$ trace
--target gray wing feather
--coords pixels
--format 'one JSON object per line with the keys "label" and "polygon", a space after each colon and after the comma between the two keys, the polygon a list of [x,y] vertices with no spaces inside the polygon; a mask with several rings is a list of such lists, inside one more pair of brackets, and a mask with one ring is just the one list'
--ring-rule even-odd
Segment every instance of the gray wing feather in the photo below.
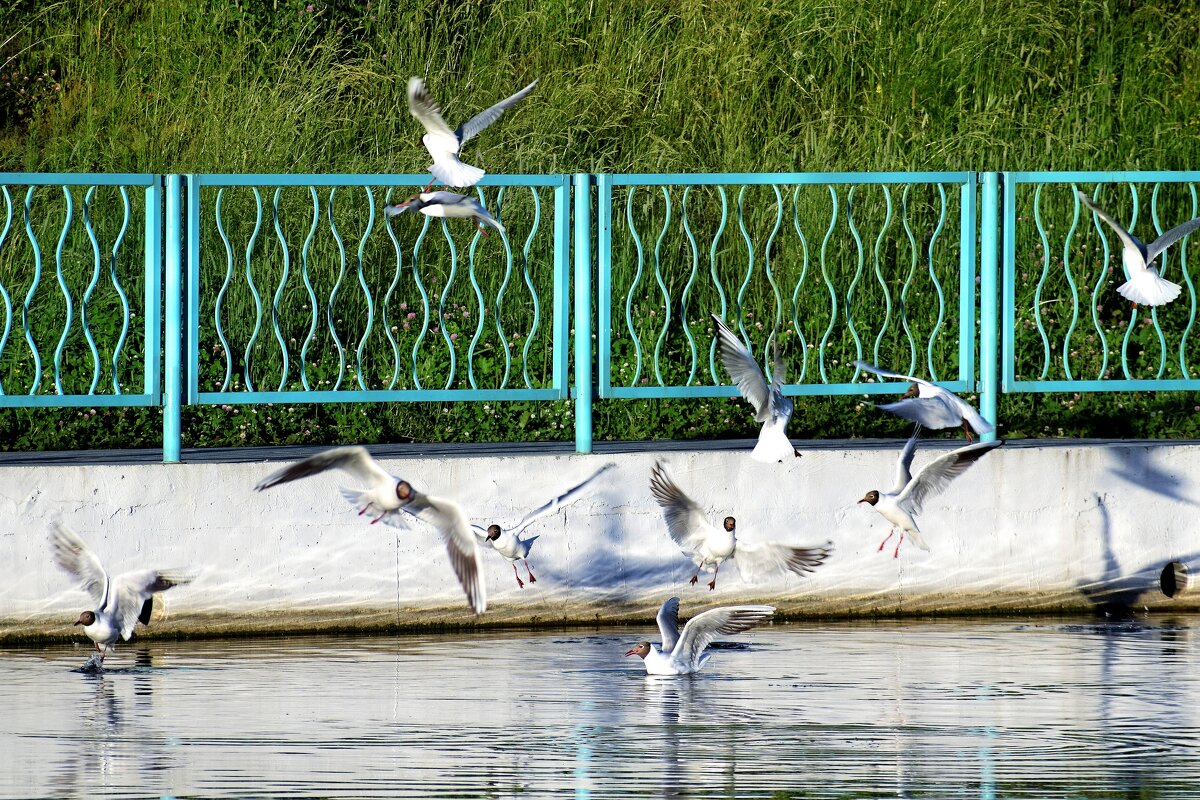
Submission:
{"label": "gray wing feather", "polygon": [[391,480],[392,476],[380,467],[370,456],[367,450],[359,445],[335,448],[321,452],[273,473],[256,485],[254,490],[261,491],[282,484],[321,473],[334,468],[340,469],[368,483],[383,480]]}
{"label": "gray wing feather", "polygon": [[421,77],[410,77],[407,86],[407,95],[410,112],[422,125],[429,133],[439,137],[448,137],[456,142],[458,138],[455,133],[444,120],[439,106],[429,93]]}
{"label": "gray wing feather", "polygon": [[55,559],[60,568],[77,578],[82,589],[90,595],[98,607],[107,601],[108,575],[96,556],[78,536],[57,521],[51,524],[51,541]]}
{"label": "gray wing feather", "polygon": [[742,632],[771,619],[775,611],[775,607],[760,605],[745,605],[722,607],[705,612],[688,621],[683,629],[671,656],[685,664],[694,665],[702,652],[713,642],[718,635],[729,635]]}
{"label": "gray wing feather", "polygon": [[689,553],[695,550],[703,540],[705,527],[708,523],[703,510],[678,487],[666,472],[661,462],[656,462],[651,473],[650,486],[652,494],[662,509],[669,534],[676,544]]}
{"label": "gray wing feather", "polygon": [[146,600],[156,593],[165,591],[175,586],[185,584],[192,580],[192,576],[179,570],[142,570],[122,574],[113,579],[112,587],[115,606],[110,608],[115,618],[123,640],[129,640]]}
{"label": "gray wing feather", "polygon": [[740,338],[714,313],[712,317],[717,326],[718,346],[722,362],[742,395],[754,408],[757,421],[761,423],[771,420],[771,388],[768,384],[762,370]]}
{"label": "gray wing feather", "polygon": [[1146,246],[1146,260],[1148,264],[1170,246],[1200,227],[1200,216],[1182,224],[1164,233],[1153,242]]}
{"label": "gray wing feather", "polygon": [[1001,440],[989,442],[980,442],[960,448],[937,458],[922,469],[899,495],[896,501],[915,514],[920,512],[924,501],[944,491],[955,478],[962,474],[981,458],[989,452],[1002,444]]}
{"label": "gray wing feather", "polygon": [[660,631],[661,637],[660,651],[665,654],[671,653],[679,637],[678,617],[679,597],[673,597],[665,601],[657,614],[656,621]]}
{"label": "gray wing feather", "polygon": [[444,540],[452,569],[464,591],[469,605],[476,614],[482,614],[486,609],[486,592],[482,577],[481,559],[476,536],[459,507],[452,502],[427,495],[414,489],[412,499],[400,509],[435,527]]}
{"label": "gray wing feather", "polygon": [[1129,232],[1115,219],[1093,202],[1091,198],[1083,192],[1075,189],[1076,196],[1081,202],[1114,230],[1119,238],[1125,246],[1131,247],[1143,254],[1144,259],[1148,265],[1150,259],[1146,254],[1148,249],[1140,240]]}
{"label": "gray wing feather", "polygon": [[757,544],[738,541],[734,556],[734,562],[743,578],[752,581],[761,576],[790,572],[800,576],[812,572],[826,560],[832,552],[833,543],[829,541],[822,546],[814,547],[798,547],[776,542]]}
{"label": "gray wing feather", "polygon": [[535,521],[555,512],[559,509],[576,501],[586,494],[585,490],[595,480],[609,470],[616,466],[614,462],[609,462],[583,481],[529,513],[510,529],[514,534],[518,534]]}
{"label": "gray wing feather", "polygon": [[896,482],[892,493],[897,494],[903,491],[912,481],[911,466],[914,456],[917,442],[922,426],[918,423],[913,433],[905,443],[897,463]]}
{"label": "gray wing feather", "polygon": [[528,95],[538,83],[537,79],[516,93],[479,113],[461,125],[455,133],[461,145],[498,120],[503,113]]}
{"label": "gray wing feather", "polygon": [[863,360],[856,360],[852,363],[859,368],[877,375],[884,377],[895,378],[926,385],[930,385],[928,381],[915,377],[906,375],[879,367]]}

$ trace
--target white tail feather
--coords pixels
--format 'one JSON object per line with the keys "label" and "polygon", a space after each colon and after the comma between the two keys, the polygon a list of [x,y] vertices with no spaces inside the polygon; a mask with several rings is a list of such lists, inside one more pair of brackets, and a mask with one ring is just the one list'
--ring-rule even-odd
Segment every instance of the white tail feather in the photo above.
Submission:
{"label": "white tail feather", "polygon": [[1156,306],[1168,303],[1175,299],[1180,293],[1182,289],[1179,285],[1162,278],[1152,271],[1148,270],[1137,274],[1130,280],[1118,288],[1118,292],[1132,302],[1143,305]]}
{"label": "white tail feather", "polygon": [[472,186],[477,183],[485,174],[484,170],[456,160],[432,164],[429,168],[431,174],[447,186],[461,188]]}

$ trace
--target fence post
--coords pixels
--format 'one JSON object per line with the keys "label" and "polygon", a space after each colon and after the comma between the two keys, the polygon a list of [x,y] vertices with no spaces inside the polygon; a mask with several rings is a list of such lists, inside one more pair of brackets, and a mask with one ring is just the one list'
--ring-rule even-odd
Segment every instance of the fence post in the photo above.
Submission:
{"label": "fence post", "polygon": [[163,411],[163,463],[176,463],[180,462],[181,438],[182,340],[181,314],[183,263],[182,255],[183,239],[182,176],[170,174],[167,178],[165,204],[165,308],[164,319],[165,335]]}
{"label": "fence post", "polygon": [[592,334],[591,195],[591,175],[577,173],[574,177],[574,246],[575,268],[574,307],[575,338],[574,343],[575,373],[575,422],[576,452],[581,453],[592,453],[592,406],[593,384]]}
{"label": "fence post", "polygon": [[[980,384],[979,388],[980,410],[983,417],[993,424],[997,424],[999,339],[998,278],[999,268],[998,245],[1000,229],[1000,175],[995,172],[982,173],[982,192],[980,229],[980,351],[979,366]],[[995,440],[997,433],[993,432],[980,437],[986,441]]]}

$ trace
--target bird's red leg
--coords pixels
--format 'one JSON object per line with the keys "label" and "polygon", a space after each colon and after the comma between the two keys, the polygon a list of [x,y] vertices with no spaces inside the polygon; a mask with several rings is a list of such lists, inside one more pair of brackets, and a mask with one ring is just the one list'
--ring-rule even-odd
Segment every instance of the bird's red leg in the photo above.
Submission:
{"label": "bird's red leg", "polygon": [[429,192],[431,189],[433,185],[435,179],[428,182],[424,188],[423,188],[422,192]]}
{"label": "bird's red leg", "polygon": [[512,562],[512,566],[514,570],[514,574],[516,578],[519,588],[524,588],[524,582],[520,579],[515,562]]}
{"label": "bird's red leg", "polygon": [[358,513],[359,517],[365,515],[367,511],[370,507],[370,503],[369,503],[363,507]]}
{"label": "bird's red leg", "polygon": [[371,520],[371,524],[375,524],[379,522],[386,516],[388,512],[384,511],[380,515],[376,517]]}
{"label": "bird's red leg", "polygon": [[489,233],[485,224],[477,218],[475,218],[479,231],[485,238],[490,238]]}
{"label": "bird's red leg", "polygon": [[881,543],[878,548],[877,552],[881,552],[884,546],[890,539],[894,534],[894,529],[890,529],[888,535]]}
{"label": "bird's red leg", "polygon": [[[528,582],[531,583],[536,582],[536,578],[532,572],[528,564],[527,559],[523,559],[523,562],[528,572]],[[515,569],[515,563],[514,566]]]}
{"label": "bird's red leg", "polygon": [[904,539],[904,531],[902,530],[901,534],[893,554],[893,558],[898,558],[898,553],[901,545]]}
{"label": "bird's red leg", "polygon": [[714,568],[714,577],[712,581],[710,581],[708,585],[710,590],[711,591],[715,589],[716,578],[719,571],[719,563]]}
{"label": "bird's red leg", "polygon": [[690,585],[694,585],[698,582],[698,578],[699,566],[696,572],[689,581]]}
{"label": "bird's red leg", "polygon": [[963,422],[963,427],[966,438],[969,445],[973,440],[970,429],[967,422],[964,417]]}

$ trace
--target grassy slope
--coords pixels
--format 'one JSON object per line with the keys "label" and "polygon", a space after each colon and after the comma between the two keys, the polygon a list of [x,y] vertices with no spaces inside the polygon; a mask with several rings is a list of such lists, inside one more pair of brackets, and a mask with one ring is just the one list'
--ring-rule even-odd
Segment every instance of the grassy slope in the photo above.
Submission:
{"label": "grassy slope", "polygon": [[[503,137],[482,137],[472,154],[494,172],[1196,168],[1200,147],[1200,10],[1187,2],[931,2],[832,0],[826,3],[712,2],[572,3],[456,2],[306,4],[293,2],[130,2],[107,5],[73,0],[47,5],[0,0],[0,85],[0,169],[40,171],[419,172],[426,162],[403,99],[406,76],[424,73],[452,120],[540,76],[538,98],[505,120]],[[431,430],[424,404],[363,416],[360,409],[329,407],[247,424],[247,441],[431,438],[566,438],[570,408],[560,403],[539,412],[522,405],[456,410]],[[1112,398],[1086,398],[1070,407],[1056,398],[1006,397],[1002,414],[1015,434],[1198,435],[1187,425],[1128,423]],[[751,431],[743,405],[600,403],[596,413],[601,436],[718,435]],[[96,426],[64,411],[65,429],[44,412],[9,412],[0,423],[0,437],[15,447],[124,444],[155,436],[154,416],[131,410],[119,425]],[[899,427],[872,414],[830,427],[853,400],[819,400],[797,409],[797,436],[895,433]],[[189,444],[215,444],[230,437],[216,409],[190,411]],[[1187,416],[1196,398],[1174,394],[1151,401],[1169,420]]]}

